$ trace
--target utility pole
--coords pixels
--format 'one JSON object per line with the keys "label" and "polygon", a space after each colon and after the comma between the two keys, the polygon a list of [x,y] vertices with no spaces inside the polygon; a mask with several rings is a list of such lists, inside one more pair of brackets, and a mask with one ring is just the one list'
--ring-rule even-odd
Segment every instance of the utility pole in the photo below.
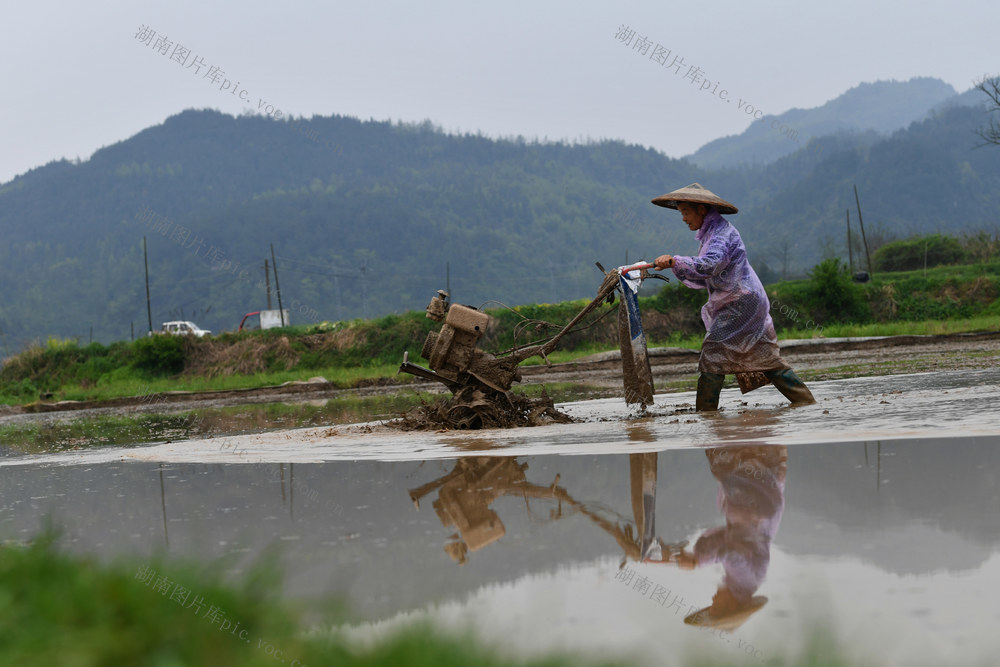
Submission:
{"label": "utility pole", "polygon": [[863,221],[857,187],[855,183],[854,188],[859,217],[859,223],[861,230],[866,256],[869,274],[870,277],[873,277],[873,271],[870,254],[865,232],[863,225]]}
{"label": "utility pole", "polygon": [[853,264],[853,253],[851,233],[849,213],[849,209],[845,209],[847,222],[847,242],[849,254],[849,269],[853,276],[854,271]]}
{"label": "utility pole", "polygon": [[[446,262],[446,292],[451,296],[450,279],[450,262]],[[454,301],[452,298],[452,304]]]}
{"label": "utility pole", "polygon": [[265,259],[264,268],[265,273],[266,289],[266,293],[267,309],[270,310],[272,309],[271,297],[270,278],[270,271],[268,261],[269,260]]}
{"label": "utility pole", "polygon": [[342,295],[341,286],[339,280],[339,274],[335,272],[334,277],[335,290],[337,295],[337,306],[336,315],[338,319],[343,317],[342,312],[343,314]]}
{"label": "utility pole", "polygon": [[362,278],[361,281],[362,303],[362,313],[363,319],[368,319],[367,296],[367,276],[366,272],[367,268],[367,258],[363,262],[361,269],[361,274]]}
{"label": "utility pole", "polygon": [[145,275],[146,296],[147,302],[147,313],[148,317],[149,333],[152,334],[152,324],[150,298],[149,282],[148,269],[148,259],[146,238],[144,234],[143,240]]}
{"label": "utility pole", "polygon": [[272,259],[272,263],[275,276],[275,287],[277,294],[282,327],[284,327],[285,323],[279,282],[275,256],[273,247],[273,243],[270,244]]}

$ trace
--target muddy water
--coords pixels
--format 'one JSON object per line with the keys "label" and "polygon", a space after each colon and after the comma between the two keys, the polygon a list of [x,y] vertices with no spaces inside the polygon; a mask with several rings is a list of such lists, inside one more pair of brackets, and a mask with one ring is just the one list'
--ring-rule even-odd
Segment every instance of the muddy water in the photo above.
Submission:
{"label": "muddy water", "polygon": [[[595,455],[709,446],[720,442],[787,445],[817,443],[839,443],[920,438],[948,438],[974,436],[1000,436],[1000,369],[858,378],[809,383],[818,403],[793,409],[772,386],[742,396],[738,389],[723,390],[719,414],[695,414],[693,392],[655,395],[655,403],[644,414],[628,410],[621,399],[603,399],[558,404],[559,409],[579,422],[529,428],[464,431],[401,432],[376,425],[306,428],[181,441],[133,448],[109,448],[57,454],[0,458],[0,467],[41,464],[78,465],[115,461],[261,463],[453,458],[480,451],[495,455]],[[632,435],[636,425],[648,430],[648,437],[638,442]]]}
{"label": "muddy water", "polygon": [[[694,654],[751,665],[796,653],[817,626],[826,629],[848,662],[870,664],[994,664],[1000,648],[1000,606],[992,595],[1000,581],[1000,425],[995,372],[816,384],[818,405],[789,411],[763,393],[742,407],[735,392],[722,399],[731,408],[713,420],[683,413],[685,396],[659,402],[653,417],[624,419],[601,401],[569,406],[585,419],[574,440],[563,428],[539,435],[540,453],[530,452],[530,433],[435,434],[411,445],[410,455],[377,444],[393,434],[354,434],[341,449],[306,429],[267,441],[245,441],[255,456],[190,442],[187,461],[165,446],[48,457],[7,458],[0,467],[0,539],[28,539],[49,516],[65,528],[63,543],[79,552],[144,559],[155,553],[198,559],[222,559],[236,575],[268,548],[278,548],[285,573],[284,595],[297,601],[342,596],[351,607],[351,623],[337,630],[358,643],[372,642],[398,626],[426,619],[444,628],[472,627],[486,641],[518,654],[535,655],[557,649],[654,665],[680,663]],[[684,623],[698,612],[733,631]],[[734,602],[706,611],[722,587]],[[677,428],[695,429],[680,443]]]}
{"label": "muddy water", "polygon": [[[0,535],[5,539],[29,538],[48,515],[66,528],[65,543],[82,552],[143,557],[159,552],[198,559],[226,559],[235,574],[267,548],[277,546],[283,557],[288,598],[345,597],[354,613],[349,635],[357,641],[374,641],[387,629],[425,618],[448,628],[470,623],[489,640],[528,654],[566,647],[611,657],[633,652],[651,665],[682,648],[750,662],[794,651],[818,618],[830,624],[847,655],[903,664],[972,664],[1000,646],[992,629],[1000,619],[1000,607],[990,593],[1000,581],[1000,509],[996,473],[1000,466],[1000,443],[995,437],[792,446],[743,446],[604,456],[476,457],[425,462],[332,462],[317,464],[193,464],[110,463],[93,466],[27,466],[3,470]],[[768,601],[730,635],[685,625],[683,618],[709,605],[727,570]],[[688,540],[687,551],[712,553],[694,570],[636,561],[660,540],[669,545]],[[737,538],[719,541],[720,528],[728,524]],[[740,561],[750,559],[754,573],[747,577]],[[719,510],[720,490],[727,503],[726,514]]]}

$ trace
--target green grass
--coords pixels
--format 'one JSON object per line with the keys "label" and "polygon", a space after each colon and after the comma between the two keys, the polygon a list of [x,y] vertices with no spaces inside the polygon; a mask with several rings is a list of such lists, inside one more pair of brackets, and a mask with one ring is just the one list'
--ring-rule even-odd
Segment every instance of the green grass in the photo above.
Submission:
{"label": "green grass", "polygon": [[[128,665],[162,667],[187,665],[242,666],[305,665],[434,666],[483,665],[487,667],[522,664],[555,666],[580,664],[578,659],[554,658],[521,662],[503,658],[466,637],[445,637],[426,627],[415,627],[399,633],[370,650],[351,650],[331,637],[303,634],[299,611],[279,597],[277,569],[265,562],[239,581],[225,581],[220,563],[205,566],[153,559],[146,561],[104,565],[91,558],[72,556],[60,552],[50,531],[28,545],[6,544],[0,550],[0,665]],[[337,603],[326,603],[324,614],[331,622],[342,616]]]}
{"label": "green grass", "polygon": [[991,262],[950,265],[942,265],[926,269],[919,269],[907,271],[885,272],[876,273],[873,281],[877,284],[890,281],[899,282],[916,279],[923,280],[940,281],[955,280],[960,282],[973,280],[980,276],[1000,276],[1000,260]]}
{"label": "green grass", "polygon": [[691,335],[675,335],[665,339],[650,340],[649,347],[672,347],[696,350],[700,350],[704,337],[703,333]]}
{"label": "green grass", "polygon": [[[144,379],[132,377],[102,381],[95,385],[68,384],[53,392],[53,400],[105,400],[125,396],[148,396],[152,394],[171,391],[221,391],[275,386],[292,381],[300,381],[320,375],[339,388],[350,388],[363,385],[365,381],[394,376],[398,369],[398,365],[383,364],[364,367],[335,367],[316,370],[300,371],[290,370],[248,375],[232,375],[211,377],[191,376],[181,376],[169,378]],[[21,404],[32,402],[37,396],[28,401],[17,395],[0,394],[0,403]],[[398,381],[405,383],[412,381],[409,375],[399,375]]]}
{"label": "green grass", "polygon": [[824,326],[821,332],[816,329],[785,329],[779,335],[779,340],[785,340],[805,338],[823,338],[916,335],[938,335],[992,331],[1000,331],[1000,316],[980,316],[954,320],[934,320],[910,322],[904,321],[859,324],[847,323],[842,324],[836,323]]}
{"label": "green grass", "polygon": [[[614,349],[618,349],[618,345],[612,345],[604,343],[590,343],[571,350],[563,350],[557,349],[546,356],[550,363],[562,363],[579,359],[590,355],[599,353]],[[545,361],[540,357],[533,357],[526,360],[519,365],[524,366],[533,366],[544,365]]]}
{"label": "green grass", "polygon": [[[865,305],[854,315],[823,307],[816,302],[815,286],[811,280],[785,281],[766,286],[772,302],[772,316],[778,329],[795,327],[796,317],[786,317],[783,308],[789,308],[798,314],[798,323],[803,323],[811,318],[818,325],[828,327],[838,322],[910,322],[962,320],[989,315],[1000,316],[1000,261],[975,264],[939,266],[927,269],[876,274],[870,283],[852,285],[844,288],[859,295]],[[782,308],[775,307],[779,302]]]}
{"label": "green grass", "polygon": [[[575,361],[596,354],[609,351],[615,351],[621,349],[617,343],[594,343],[571,350],[557,350],[548,356],[549,361],[553,363],[561,363]],[[700,349],[704,337],[703,333],[689,336],[676,335],[663,339],[650,340],[647,345],[649,348],[658,347],[672,347],[696,350]],[[533,366],[545,364],[541,358],[536,357],[522,362],[521,366]]]}

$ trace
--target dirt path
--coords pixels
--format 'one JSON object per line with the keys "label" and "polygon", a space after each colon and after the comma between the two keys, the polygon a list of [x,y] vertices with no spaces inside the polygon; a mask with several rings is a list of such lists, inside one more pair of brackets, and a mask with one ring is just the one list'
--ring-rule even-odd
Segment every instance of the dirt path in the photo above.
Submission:
{"label": "dirt path", "polygon": [[[871,338],[813,339],[784,341],[780,343],[783,358],[806,380],[822,380],[944,370],[958,370],[988,368],[1000,365],[1000,332],[977,334],[959,334],[944,336],[900,336]],[[621,386],[621,370],[618,353],[611,352],[548,368],[539,366],[523,368],[524,383],[577,382],[599,386],[616,387]],[[650,350],[650,359],[657,392],[668,391],[685,378],[692,382],[697,374],[698,352],[679,348],[655,348]]]}

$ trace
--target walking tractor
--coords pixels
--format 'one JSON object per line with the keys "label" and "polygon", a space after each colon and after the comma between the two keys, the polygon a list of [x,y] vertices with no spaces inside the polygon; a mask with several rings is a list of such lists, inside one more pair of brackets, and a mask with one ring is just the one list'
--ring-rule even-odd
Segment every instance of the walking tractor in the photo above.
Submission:
{"label": "walking tractor", "polygon": [[561,339],[579,325],[586,317],[603,303],[614,304],[616,291],[620,294],[621,302],[618,311],[618,328],[622,357],[625,398],[628,405],[637,404],[644,408],[653,403],[653,381],[638,307],[637,292],[643,280],[653,278],[667,281],[668,277],[650,271],[652,264],[644,262],[606,271],[598,264],[605,276],[595,298],[558,332],[546,340],[510,349],[494,355],[477,347],[489,324],[489,314],[472,306],[449,303],[449,293],[439,290],[426,309],[426,317],[442,323],[440,330],[430,332],[424,342],[421,355],[428,363],[427,367],[410,362],[406,352],[399,371],[440,382],[467,405],[471,403],[486,408],[499,402],[514,403],[510,391],[512,384],[521,380],[519,366],[523,361],[538,356],[550,365],[547,355],[555,350]]}

